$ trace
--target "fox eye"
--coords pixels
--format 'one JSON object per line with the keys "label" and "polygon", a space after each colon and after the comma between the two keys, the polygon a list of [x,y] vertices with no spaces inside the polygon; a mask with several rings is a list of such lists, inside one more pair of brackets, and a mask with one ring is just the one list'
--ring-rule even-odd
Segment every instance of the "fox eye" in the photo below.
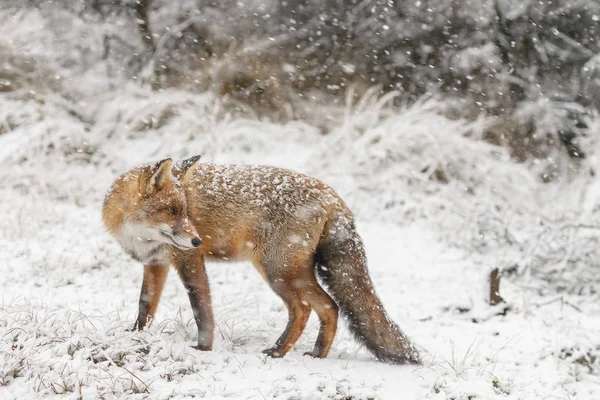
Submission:
{"label": "fox eye", "polygon": [[175,216],[179,215],[178,214],[178,211],[176,207],[170,207],[168,210],[169,213]]}

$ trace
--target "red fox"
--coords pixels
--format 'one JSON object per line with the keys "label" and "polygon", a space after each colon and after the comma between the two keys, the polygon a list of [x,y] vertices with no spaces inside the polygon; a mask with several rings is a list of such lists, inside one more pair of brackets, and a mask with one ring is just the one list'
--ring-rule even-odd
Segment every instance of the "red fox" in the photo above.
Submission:
{"label": "red fox", "polygon": [[[249,260],[287,307],[289,320],[285,329],[273,347],[262,351],[272,357],[284,357],[302,334],[312,309],[320,318],[320,329],[313,351],[304,354],[320,358],[326,357],[336,334],[339,310],[347,317],[351,331],[380,361],[395,363],[420,363],[419,354],[406,336],[388,316],[375,292],[367,269],[365,252],[362,241],[356,230],[352,213],[333,189],[316,179],[287,170],[268,166],[199,164],[199,155],[174,164],[170,157],[155,164],[137,167],[118,178],[105,198],[102,216],[105,226],[132,258],[144,264],[144,273],[139,304],[139,313],[133,329],[142,329],[153,320],[169,268],[173,265],[187,291],[198,330],[198,350],[212,350],[214,323],[209,286],[204,260]],[[329,290],[332,297],[320,286],[317,275]]]}

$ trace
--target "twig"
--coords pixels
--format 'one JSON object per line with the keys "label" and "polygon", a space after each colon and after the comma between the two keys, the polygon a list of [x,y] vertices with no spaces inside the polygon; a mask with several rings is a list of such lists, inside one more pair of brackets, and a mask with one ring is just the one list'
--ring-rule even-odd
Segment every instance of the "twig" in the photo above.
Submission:
{"label": "twig", "polygon": [[500,288],[500,284],[501,272],[499,268],[494,268],[490,273],[490,291],[489,304],[493,306],[505,301],[499,294]]}
{"label": "twig", "polygon": [[556,298],[543,303],[535,304],[533,305],[537,308],[540,308],[554,303],[558,301],[560,301],[562,305],[566,305],[581,313],[583,312],[582,309],[575,305],[565,300],[563,296],[560,296]]}

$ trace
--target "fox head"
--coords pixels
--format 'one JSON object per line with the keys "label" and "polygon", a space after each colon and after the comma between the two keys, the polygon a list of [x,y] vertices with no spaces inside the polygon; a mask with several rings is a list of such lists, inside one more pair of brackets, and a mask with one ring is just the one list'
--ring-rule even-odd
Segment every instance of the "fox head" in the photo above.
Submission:
{"label": "fox head", "polygon": [[149,166],[139,167],[121,176],[115,183],[105,200],[103,211],[103,219],[107,228],[119,241],[125,250],[136,259],[143,262],[151,262],[158,252],[157,248],[164,248],[166,244],[182,250],[189,250],[200,246],[202,241],[188,216],[187,202],[183,186],[178,183],[186,179],[189,171],[201,157],[197,156],[179,163],[175,172],[172,159],[168,158]]}

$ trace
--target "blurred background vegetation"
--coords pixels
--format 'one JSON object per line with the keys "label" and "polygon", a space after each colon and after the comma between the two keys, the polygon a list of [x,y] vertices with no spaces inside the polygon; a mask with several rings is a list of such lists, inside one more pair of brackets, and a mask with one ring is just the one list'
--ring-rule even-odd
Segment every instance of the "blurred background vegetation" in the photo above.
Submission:
{"label": "blurred background vegetation", "polygon": [[[54,33],[45,60],[33,59],[31,53],[0,47],[0,91],[13,91],[25,85],[58,87],[62,81],[101,70],[107,78],[103,85],[118,86],[131,79],[156,89],[175,88],[196,92],[212,91],[220,96],[230,111],[278,121],[310,119],[326,133],[335,125],[339,115],[326,105],[344,105],[374,89],[381,95],[396,91],[395,105],[407,105],[429,95],[448,100],[444,113],[447,117],[474,119],[482,115],[495,117],[495,123],[487,126],[483,136],[491,142],[509,147],[516,160],[546,159],[558,150],[575,159],[586,157],[585,141],[590,129],[587,120],[600,106],[600,3],[594,0],[261,0],[52,0],[2,0],[2,19],[27,25],[33,9],[38,15],[37,23]],[[552,170],[543,179],[552,180]]]}

